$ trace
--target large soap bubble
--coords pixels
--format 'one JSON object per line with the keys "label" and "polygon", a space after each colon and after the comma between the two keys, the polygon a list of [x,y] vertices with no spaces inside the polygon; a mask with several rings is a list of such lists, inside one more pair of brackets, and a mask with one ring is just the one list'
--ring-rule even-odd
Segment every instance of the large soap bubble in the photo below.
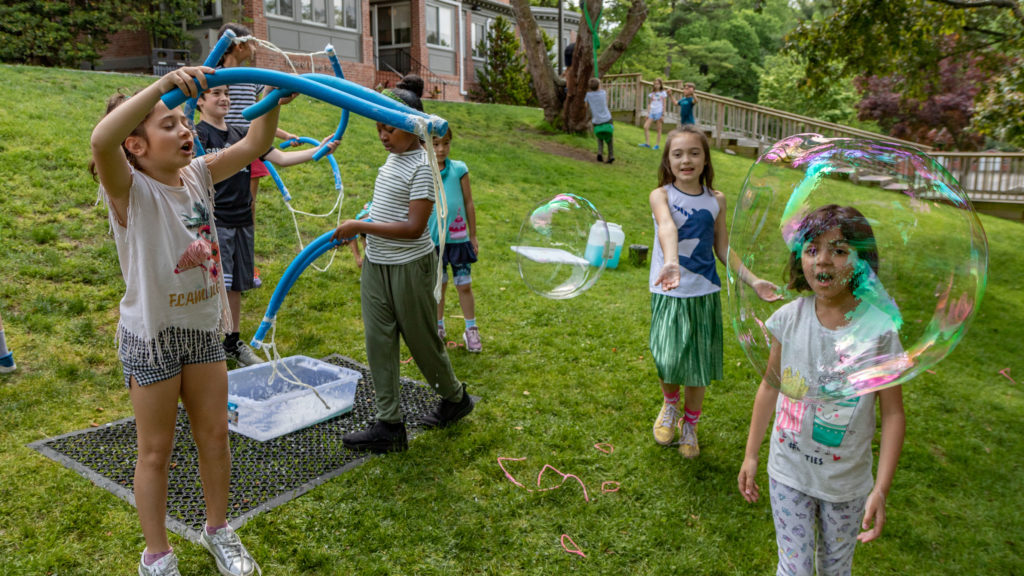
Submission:
{"label": "large soap bubble", "polygon": [[[870,307],[874,325],[896,330],[904,352],[883,354],[865,352],[864,342],[872,336],[872,330],[847,332],[835,340],[839,365],[826,367],[833,375],[824,382],[809,382],[787,389],[787,380],[781,377],[783,393],[811,404],[852,397],[904,383],[945,358],[962,338],[982,298],[986,282],[988,249],[985,233],[966,194],[953,177],[933,159],[917,149],[879,141],[823,137],[816,134],[801,134],[779,141],[751,167],[733,215],[729,247],[754,274],[785,288],[790,280],[788,265],[790,253],[801,250],[803,218],[827,204],[853,207],[865,216],[875,236],[878,257],[877,274],[862,265],[859,286],[853,291],[860,304],[849,317],[851,326],[858,322],[855,315]],[[738,280],[736,269],[728,268],[729,300],[735,331],[748,358],[761,375],[766,369],[772,338],[764,323],[783,304],[813,293],[782,288],[783,300],[771,303],[761,301],[750,287]]]}
{"label": "large soap bubble", "polygon": [[595,207],[586,199],[573,194],[559,194],[536,206],[525,218],[520,229],[517,245],[511,247],[517,254],[519,272],[526,285],[537,294],[554,299],[566,299],[580,295],[595,284],[611,254],[605,254],[611,247],[607,225]]}

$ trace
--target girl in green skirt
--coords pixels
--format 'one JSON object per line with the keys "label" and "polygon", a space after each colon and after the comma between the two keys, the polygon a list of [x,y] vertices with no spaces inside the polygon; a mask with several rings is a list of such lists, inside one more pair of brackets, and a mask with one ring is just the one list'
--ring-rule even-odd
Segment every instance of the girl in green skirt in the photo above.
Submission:
{"label": "girl in green skirt", "polygon": [[[664,402],[653,428],[654,439],[661,445],[672,445],[678,429],[680,454],[689,459],[700,454],[696,431],[700,419],[705,389],[711,381],[723,379],[723,326],[720,295],[721,283],[716,267],[715,256],[724,263],[728,250],[725,195],[712,188],[714,172],[705,135],[693,125],[686,125],[668,134],[659,171],[659,187],[651,192],[649,199],[655,223],[655,241],[650,272],[650,283],[652,315],[650,338],[650,348],[658,370]],[[753,288],[763,300],[779,300],[776,286],[755,276],[735,259],[733,264],[742,280]],[[685,388],[682,415],[679,410],[680,386]]]}

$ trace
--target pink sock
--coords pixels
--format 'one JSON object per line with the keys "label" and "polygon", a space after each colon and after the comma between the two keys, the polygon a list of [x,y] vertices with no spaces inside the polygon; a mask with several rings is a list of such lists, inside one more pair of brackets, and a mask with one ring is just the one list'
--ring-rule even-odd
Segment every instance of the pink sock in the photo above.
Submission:
{"label": "pink sock", "polygon": [[700,421],[701,411],[693,412],[689,410],[684,408],[684,418],[686,422],[692,425],[695,425]]}
{"label": "pink sock", "polygon": [[228,523],[224,523],[224,524],[216,527],[212,527],[208,525],[205,526],[205,529],[208,535],[214,535],[217,531],[222,529],[228,527]]}
{"label": "pink sock", "polygon": [[150,566],[162,558],[172,553],[173,549],[169,549],[165,551],[158,553],[152,553],[145,551],[143,555],[143,562],[146,566]]}
{"label": "pink sock", "polygon": [[679,404],[680,397],[678,389],[677,391],[671,394],[665,393],[663,390],[663,394],[665,403],[675,406]]}

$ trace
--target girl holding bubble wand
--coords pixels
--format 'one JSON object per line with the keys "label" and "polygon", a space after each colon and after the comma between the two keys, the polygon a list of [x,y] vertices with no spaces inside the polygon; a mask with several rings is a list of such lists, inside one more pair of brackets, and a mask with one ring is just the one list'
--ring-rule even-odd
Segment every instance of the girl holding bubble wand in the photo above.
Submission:
{"label": "girl holding bubble wand", "polygon": [[194,158],[194,135],[181,108],[167,109],[159,97],[177,87],[188,97],[197,97],[197,84],[206,89],[206,76],[215,72],[209,67],[186,67],[170,72],[132,97],[117,94],[108,101],[106,113],[91,135],[92,160],[90,167],[104,197],[126,286],[117,331],[119,354],[136,421],[138,456],[132,488],[146,545],[137,571],[141,576],[178,575],[177,560],[169,544],[165,524],[170,456],[173,448],[179,397],[186,410],[198,451],[200,474],[206,508],[206,524],[199,541],[214,557],[220,574],[249,576],[261,570],[229,525],[226,518],[230,478],[230,452],[225,411],[228,381],[221,336],[231,323],[213,218],[213,184],[236,174],[271,146],[278,118],[279,106],[254,121],[246,137],[223,152]]}
{"label": "girl holding bubble wand", "polygon": [[[473,410],[473,403],[463,384],[456,378],[443,343],[436,331],[437,304],[433,291],[438,258],[427,226],[435,201],[434,182],[424,144],[416,134],[377,122],[378,138],[389,154],[376,179],[368,220],[346,220],[338,226],[331,239],[336,242],[355,241],[357,235],[366,234],[366,247],[360,279],[362,315],[365,326],[366,352],[374,386],[377,419],[368,429],[342,436],[343,445],[351,449],[382,453],[403,451],[408,448],[407,432],[401,412],[399,337],[403,339],[422,374],[442,399],[439,406],[420,419],[426,427],[445,427],[463,418]],[[407,89],[384,89],[384,94],[418,111],[424,110],[420,98]]]}
{"label": "girl holding bubble wand", "polygon": [[[652,191],[649,198],[655,225],[655,238],[649,281],[652,315],[649,346],[658,371],[664,402],[652,429],[657,444],[672,445],[678,429],[680,453],[688,459],[699,456],[697,433],[706,388],[712,380],[723,380],[723,326],[720,295],[721,283],[716,269],[715,256],[724,263],[729,253],[725,195],[712,188],[714,173],[706,136],[691,125],[668,133],[659,171],[659,187]],[[733,257],[733,267],[739,270],[740,279],[751,286],[763,300],[778,300],[777,286],[757,277]],[[682,418],[679,409],[681,385],[685,390]]]}
{"label": "girl holding bubble wand", "polygon": [[[899,314],[877,280],[878,253],[873,232],[865,217],[856,208],[827,205],[804,216],[790,244],[788,289],[812,293],[780,307],[765,324],[772,337],[768,365],[754,402],[744,461],[738,476],[738,490],[751,504],[759,499],[759,487],[755,481],[760,448],[773,411],[775,415],[768,460],[769,494],[775,523],[778,549],[777,574],[812,575],[817,564],[817,574],[851,574],[855,543],[877,539],[885,523],[885,503],[904,441],[905,421],[901,387],[849,391],[857,396],[846,396],[848,377],[858,365],[865,367],[898,358],[902,352],[898,336]],[[876,398],[880,404],[881,437],[876,479],[872,477]],[[812,405],[801,401],[810,391],[815,398],[835,396],[835,400]]]}

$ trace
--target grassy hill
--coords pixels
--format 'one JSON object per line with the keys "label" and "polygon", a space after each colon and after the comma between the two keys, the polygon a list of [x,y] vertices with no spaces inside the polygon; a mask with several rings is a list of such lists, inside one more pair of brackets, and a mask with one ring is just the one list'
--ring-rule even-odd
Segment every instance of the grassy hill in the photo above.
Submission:
{"label": "grassy hill", "polygon": [[[240,532],[267,574],[766,574],[774,570],[776,551],[769,503],[747,505],[735,487],[758,376],[748,364],[726,319],[726,379],[709,390],[701,432],[702,456],[693,463],[652,442],[650,428],[661,401],[647,345],[649,318],[648,270],[623,262],[580,298],[555,302],[531,294],[519,277],[511,246],[529,209],[560,192],[582,194],[625,230],[627,243],[653,244],[647,194],[655,186],[659,154],[637,147],[643,131],[620,123],[616,128],[617,163],[609,166],[593,162],[593,140],[542,131],[539,110],[501,106],[428,102],[429,111],[448,119],[455,133],[451,155],[470,166],[482,254],[472,273],[485,352],[471,357],[461,348],[450,351],[454,369],[483,400],[465,425],[420,435],[406,453],[376,458],[249,522]],[[0,65],[0,310],[19,370],[0,379],[0,574],[131,574],[144,545],[133,507],[25,446],[31,442],[131,416],[113,341],[123,284],[105,213],[87,169],[89,134],[115,88],[139,89],[153,78]],[[943,364],[905,387],[908,427],[904,452],[888,504],[889,521],[880,541],[857,547],[856,574],[1011,574],[1024,572],[1024,439],[1024,393],[999,370],[1024,383],[1020,344],[1024,339],[1024,300],[1020,288],[1024,227],[982,215],[990,243],[989,283],[984,302],[965,340]],[[327,272],[306,271],[280,311],[276,341],[283,354],[319,357],[338,352],[365,362],[357,268],[345,249]],[[253,333],[275,284],[298,250],[292,219],[270,181],[264,184],[257,211],[257,261],[265,286],[243,299],[243,336]],[[377,167],[386,159],[372,122],[354,116],[337,156],[345,183],[344,217],[352,217],[370,197]],[[336,200],[328,167],[311,163],[283,171],[298,210],[325,212]],[[510,464],[525,479],[547,464],[580,477],[591,492],[589,504],[577,487],[530,494],[505,479],[498,457],[527,458]],[[334,131],[338,110],[303,96],[283,109],[281,126],[316,139]],[[715,152],[716,187],[735,200],[751,161]],[[203,548],[172,535],[184,575],[210,574],[215,569]],[[305,241],[333,227],[334,220],[298,217]],[[449,333],[458,339],[462,326],[455,296],[449,291]],[[570,535],[588,557],[566,554],[558,542],[562,534]],[[615,494],[597,490],[605,480],[622,483]],[[593,449],[597,441],[615,445],[611,455]],[[403,373],[420,379],[411,363]]]}

